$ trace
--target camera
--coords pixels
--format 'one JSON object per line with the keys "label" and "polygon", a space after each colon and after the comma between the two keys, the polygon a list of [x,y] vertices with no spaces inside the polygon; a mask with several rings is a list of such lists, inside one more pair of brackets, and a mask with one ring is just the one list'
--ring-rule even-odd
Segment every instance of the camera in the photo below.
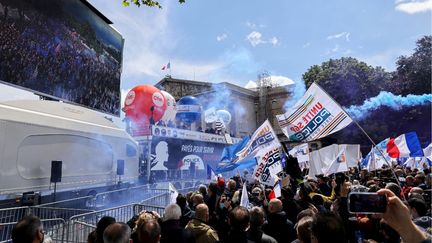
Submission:
{"label": "camera", "polygon": [[385,195],[378,195],[377,193],[357,192],[351,192],[348,196],[348,204],[349,212],[352,213],[370,214],[379,213],[384,213],[386,209],[387,203],[387,199]]}

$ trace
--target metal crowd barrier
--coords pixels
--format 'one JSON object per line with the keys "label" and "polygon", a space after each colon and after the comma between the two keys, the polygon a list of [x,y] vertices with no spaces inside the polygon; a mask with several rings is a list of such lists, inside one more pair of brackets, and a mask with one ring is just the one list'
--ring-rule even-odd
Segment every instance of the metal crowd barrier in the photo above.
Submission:
{"label": "metal crowd barrier", "polygon": [[104,216],[110,216],[115,218],[119,222],[125,222],[129,221],[132,217],[144,210],[150,211],[154,211],[158,212],[161,216],[163,215],[164,207],[158,206],[152,206],[137,204],[130,204],[117,207],[106,209],[74,216],[70,218],[69,225],[67,229],[67,235],[66,242],[81,242],[85,243],[87,239],[88,234],[94,229],[98,221]]}
{"label": "metal crowd barrier", "polygon": [[153,196],[157,194],[165,193],[169,190],[165,189],[156,189],[148,188],[148,184],[143,186],[140,186],[128,188],[121,189],[112,191],[104,192],[96,194],[94,201],[95,205],[94,204],[95,208],[106,208],[115,207],[115,206],[128,204],[137,203]]}
{"label": "metal crowd barrier", "polygon": [[92,208],[94,204],[94,196],[90,195],[91,196],[86,196],[75,198],[64,200],[37,205],[36,207],[49,207],[68,208]]}
{"label": "metal crowd barrier", "polygon": [[97,209],[108,208],[128,204],[135,203],[139,202],[156,194],[159,194],[163,192],[167,192],[167,189],[153,189],[148,187],[148,185],[141,186],[127,188],[124,188],[116,190],[104,192],[93,195],[75,198],[54,202],[46,203],[35,206],[36,207],[48,207],[55,208],[53,207],[64,208],[74,208]]}
{"label": "metal crowd barrier", "polygon": [[161,207],[166,207],[170,202],[170,194],[169,192],[165,192],[158,195],[156,195],[141,201],[140,204],[151,205]]}
{"label": "metal crowd barrier", "polygon": [[[166,191],[166,192],[156,195],[141,201],[140,204],[151,205],[159,207],[165,207],[169,204],[171,203],[171,199],[170,192]],[[197,190],[197,187],[188,187],[190,188],[185,188],[177,190],[177,192],[182,194],[184,195],[189,192],[191,191],[193,192]]]}
{"label": "metal crowd barrier", "polygon": [[28,214],[29,207],[17,207],[13,208],[8,208],[0,209],[0,223],[5,223],[16,222],[18,221],[26,215]]}
{"label": "metal crowd barrier", "polygon": [[25,216],[30,214],[39,217],[44,225],[44,229],[47,235],[55,242],[63,242],[65,238],[65,231],[69,218],[75,215],[93,212],[93,210],[81,209],[60,208],[48,207],[41,207],[23,207],[0,209],[0,242],[10,242],[11,238],[11,233],[14,226]]}
{"label": "metal crowd barrier", "polygon": [[[59,243],[64,242],[65,236],[65,229],[66,223],[64,219],[58,218],[54,218],[52,219],[43,219],[41,220],[46,237],[47,237],[51,238],[52,242],[57,242]],[[10,222],[6,223],[0,223],[0,243],[11,242],[11,235],[13,227],[16,225],[16,222]]]}
{"label": "metal crowd barrier", "polygon": [[61,218],[65,220],[69,220],[72,216],[85,213],[94,212],[94,210],[82,209],[59,208],[49,207],[29,207],[28,212],[27,214],[31,214],[36,216],[42,219]]}
{"label": "metal crowd barrier", "polygon": [[185,195],[189,192],[193,192],[197,191],[198,187],[187,187],[189,188],[184,188],[177,190],[179,194],[180,193],[183,195]]}
{"label": "metal crowd barrier", "polygon": [[[32,214],[40,218],[44,225],[44,229],[54,242],[86,242],[89,233],[93,231],[96,227],[97,222],[104,216],[109,216],[113,217],[120,222],[127,222],[135,215],[144,210],[151,211],[155,211],[163,218],[164,209],[170,202],[171,195],[168,189],[151,189],[145,186],[138,187],[128,188],[108,192],[100,193],[95,196],[89,196],[40,205],[32,207],[21,207],[0,209],[0,243],[5,242],[10,242],[12,227],[21,219],[26,215]],[[96,209],[98,205],[107,206],[113,204],[119,198],[124,200],[124,202],[132,202],[136,204],[129,204],[96,211],[87,209],[81,209],[67,208],[67,205],[75,205],[80,201],[92,202],[92,205],[85,205]],[[179,189],[179,193],[185,194],[190,191],[196,191],[197,186]],[[58,207],[56,206],[66,206],[66,208]],[[140,205],[135,203],[140,201]]]}

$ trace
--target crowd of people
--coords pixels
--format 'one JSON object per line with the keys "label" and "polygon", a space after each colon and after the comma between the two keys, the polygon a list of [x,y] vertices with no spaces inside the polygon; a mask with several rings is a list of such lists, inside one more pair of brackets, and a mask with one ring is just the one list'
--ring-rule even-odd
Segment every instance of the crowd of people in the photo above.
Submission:
{"label": "crowd of people", "polygon": [[[1,1],[0,9],[0,80],[13,84],[76,103],[110,113],[119,114],[120,94],[119,89],[121,60],[117,60],[106,51],[98,53],[89,45],[87,40],[69,25],[66,17],[61,18],[46,15],[37,10],[31,8],[21,9],[15,9],[7,5],[5,1]],[[103,50],[107,48],[100,44]]]}
{"label": "crowd of people", "polygon": [[[386,176],[392,174],[390,169],[374,172],[352,170],[346,173],[338,173],[329,177],[319,176],[315,179],[306,178],[286,178],[279,197],[272,197],[273,188],[265,186],[249,178],[236,175],[226,180],[220,177],[207,185],[201,185],[197,191],[191,191],[185,195],[179,194],[175,203],[168,204],[162,216],[155,212],[143,211],[126,222],[118,222],[112,217],[101,218],[95,231],[89,234],[88,243],[135,242],[162,242],[206,243],[219,242],[253,242],[280,243],[291,242],[295,243],[324,242],[404,242],[409,243],[430,242],[432,233],[430,200],[431,182],[432,177],[429,168],[423,170],[395,167],[394,170],[397,180]],[[349,211],[349,192],[372,192],[386,197],[385,213],[379,214],[353,213]],[[26,231],[35,239],[42,239],[40,221],[29,216],[15,226],[12,237],[15,242],[41,242],[39,241],[22,240]],[[241,206],[243,183],[246,183],[248,204]],[[32,222],[38,222],[36,226],[31,227],[32,231],[23,229]]]}

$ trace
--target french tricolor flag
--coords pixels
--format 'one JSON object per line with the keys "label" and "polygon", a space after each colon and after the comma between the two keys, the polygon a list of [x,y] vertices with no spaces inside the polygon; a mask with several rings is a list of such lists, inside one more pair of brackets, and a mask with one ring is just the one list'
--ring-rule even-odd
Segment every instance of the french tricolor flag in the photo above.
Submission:
{"label": "french tricolor flag", "polygon": [[211,180],[215,180],[217,181],[218,176],[216,176],[213,170],[210,165],[207,164],[207,179]]}
{"label": "french tricolor flag", "polygon": [[420,157],[424,156],[423,153],[420,143],[416,133],[414,132],[408,132],[410,133],[403,134],[399,136],[396,138],[390,138],[387,144],[387,151],[388,155],[392,158],[411,157]]}
{"label": "french tricolor flag", "polygon": [[270,194],[269,195],[269,200],[272,200],[270,199],[281,197],[281,186],[279,181],[274,187]]}

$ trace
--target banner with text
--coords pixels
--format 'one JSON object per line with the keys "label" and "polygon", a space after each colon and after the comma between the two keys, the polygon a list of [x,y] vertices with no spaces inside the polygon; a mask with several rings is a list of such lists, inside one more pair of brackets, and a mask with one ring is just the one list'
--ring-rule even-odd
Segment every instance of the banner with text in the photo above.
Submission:
{"label": "banner with text", "polygon": [[351,119],[337,103],[316,84],[313,83],[302,98],[289,110],[284,114],[276,115],[277,119],[282,130],[290,141],[310,141],[324,137],[340,130],[349,125],[352,121]]}
{"label": "banner with text", "polygon": [[217,143],[203,142],[173,138],[159,137],[153,136],[151,144],[151,171],[169,171],[192,170],[200,170],[205,171],[207,165],[209,165],[215,169],[222,154],[222,152],[226,144]]}
{"label": "banner with text", "polygon": [[266,148],[275,147],[281,147],[280,143],[269,121],[267,119],[254,133],[251,138],[247,144],[243,149],[236,153],[237,159],[236,157],[235,162],[240,161],[247,158],[253,158],[257,154],[259,150]]}
{"label": "banner with text", "polygon": [[277,174],[283,170],[281,160],[280,152],[278,147],[274,147],[269,150],[266,150],[257,154],[257,159],[258,163],[254,171],[254,177],[260,182],[265,185],[274,186],[278,179]]}

